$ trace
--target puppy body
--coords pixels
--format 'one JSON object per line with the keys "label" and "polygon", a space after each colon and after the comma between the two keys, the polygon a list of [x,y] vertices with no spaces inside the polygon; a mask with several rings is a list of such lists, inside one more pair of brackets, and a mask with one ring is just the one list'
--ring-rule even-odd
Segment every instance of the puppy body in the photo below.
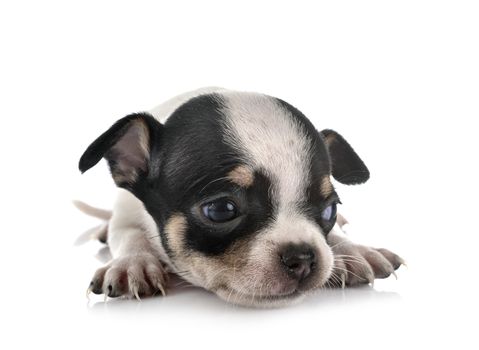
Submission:
{"label": "puppy body", "polygon": [[129,295],[140,296],[166,291],[167,271],[175,273],[192,283],[214,292],[223,299],[237,304],[257,306],[274,306],[292,302],[325,285],[349,285],[372,282],[375,277],[388,277],[403,261],[394,253],[353,244],[339,234],[335,211],[338,198],[330,179],[331,175],[339,181],[348,184],[365,182],[369,176],[367,169],[346,141],[338,133],[328,130],[319,133],[299,111],[285,102],[265,95],[231,91],[219,88],[204,88],[175,97],[147,113],[125,117],[101,136],[87,149],[80,162],[81,171],[86,171],[103,157],[107,159],[115,182],[121,187],[108,228],[108,241],[113,257],[110,263],[96,272],[89,290],[111,296]]}

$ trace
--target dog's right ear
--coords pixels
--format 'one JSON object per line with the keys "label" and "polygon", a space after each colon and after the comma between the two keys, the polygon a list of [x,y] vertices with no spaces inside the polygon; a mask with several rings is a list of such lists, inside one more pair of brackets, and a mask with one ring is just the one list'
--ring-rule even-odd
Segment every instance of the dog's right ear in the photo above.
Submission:
{"label": "dog's right ear", "polygon": [[342,184],[351,185],[365,183],[369,178],[370,174],[368,169],[362,160],[346,140],[334,130],[326,129],[320,132],[321,134],[330,154],[332,169],[332,174],[335,179]]}
{"label": "dog's right ear", "polygon": [[104,157],[108,162],[112,176],[117,186],[130,189],[136,181],[140,174],[147,174],[151,151],[155,141],[159,139],[163,126],[154,117],[147,113],[135,113],[127,116],[119,120],[100,136],[89,146],[81,157],[79,164],[79,168],[82,173],[86,171],[95,165]]}

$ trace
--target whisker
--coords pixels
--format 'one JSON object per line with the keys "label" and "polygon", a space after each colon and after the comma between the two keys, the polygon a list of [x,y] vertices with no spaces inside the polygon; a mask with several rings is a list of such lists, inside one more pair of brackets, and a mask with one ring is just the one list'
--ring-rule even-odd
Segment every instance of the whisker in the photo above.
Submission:
{"label": "whisker", "polygon": [[215,279],[219,274],[225,272],[223,271],[228,271],[229,268],[226,267],[226,268],[221,269],[214,274],[212,278],[211,276],[209,283],[208,281],[204,289],[211,289],[212,285],[213,286]]}
{"label": "whisker", "polygon": [[[234,282],[235,277],[236,265],[235,267],[236,261],[233,265],[233,274],[231,282]],[[227,302],[230,302],[230,299],[233,292],[233,290],[230,286],[230,293],[229,293],[227,298]]]}
{"label": "whisker", "polygon": [[346,240],[343,240],[337,243],[332,246],[330,246],[331,249],[335,248],[341,245],[341,244],[350,243],[351,243],[350,241],[345,239]]}
{"label": "whisker", "polygon": [[340,283],[341,281],[339,276],[334,272],[333,272],[330,277],[330,280],[332,280],[337,283]]}
{"label": "whisker", "polygon": [[192,284],[186,281],[181,281],[183,282],[180,282],[174,285],[174,287],[179,287],[183,288],[188,287],[197,287]]}
{"label": "whisker", "polygon": [[347,270],[348,269],[339,268],[341,267],[336,267],[336,268],[345,272],[349,274],[351,274],[361,280],[367,281],[367,279],[356,274],[352,272]]}
{"label": "whisker", "polygon": [[191,272],[185,271],[183,272],[175,272],[175,274],[181,277],[186,276],[190,276],[192,275]]}
{"label": "whisker", "polygon": [[228,177],[222,177],[215,179],[211,181],[202,188],[199,192],[200,193],[202,193],[203,190],[211,184],[218,181],[228,179]]}
{"label": "whisker", "polygon": [[349,261],[353,261],[362,262],[366,261],[365,258],[361,257],[354,256],[350,255],[335,255],[334,257],[336,261],[337,259],[335,258],[343,259],[341,260],[349,259]]}
{"label": "whisker", "polygon": [[191,289],[198,288],[197,286],[193,285],[184,285],[186,286],[181,286],[180,289]]}
{"label": "whisker", "polygon": [[[369,265],[368,263],[360,260],[356,260],[345,258],[344,257],[341,261],[347,265],[354,264],[358,264],[362,266],[368,267]],[[335,267],[339,265],[334,265]]]}

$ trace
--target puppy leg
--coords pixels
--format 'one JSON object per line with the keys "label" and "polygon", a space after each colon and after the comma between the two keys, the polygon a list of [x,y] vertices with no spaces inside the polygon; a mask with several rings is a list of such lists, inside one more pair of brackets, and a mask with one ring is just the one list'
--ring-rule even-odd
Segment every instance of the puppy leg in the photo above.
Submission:
{"label": "puppy leg", "polygon": [[138,199],[125,190],[121,190],[114,208],[108,229],[108,242],[113,258],[107,265],[97,270],[93,277],[88,290],[96,294],[104,294],[109,297],[130,296],[136,297],[153,295],[159,292],[164,295],[165,293],[168,275],[161,260],[164,254],[155,224]]}
{"label": "puppy leg", "polygon": [[381,248],[379,249],[356,244],[347,239],[337,224],[334,229],[328,234],[327,241],[333,252],[334,256],[334,265],[333,272],[327,284],[333,286],[352,286],[361,284],[374,283],[374,279],[379,278],[388,278],[391,274],[395,275],[394,271],[404,264],[404,260],[394,253],[386,249]]}

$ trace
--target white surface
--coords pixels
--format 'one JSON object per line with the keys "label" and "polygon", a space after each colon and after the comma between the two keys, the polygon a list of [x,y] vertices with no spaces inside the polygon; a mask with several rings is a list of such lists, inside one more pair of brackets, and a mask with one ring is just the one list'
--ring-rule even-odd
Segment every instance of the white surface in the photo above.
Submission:
{"label": "white surface", "polygon": [[[0,85],[2,129],[0,140],[2,203],[0,316],[2,323],[1,348],[70,348],[74,349],[189,348],[383,348],[450,347],[477,350],[477,288],[477,199],[478,195],[477,128],[479,86],[478,9],[474,1],[366,1],[314,3],[294,2],[294,6],[244,1],[235,5],[229,2],[126,3],[45,1],[29,2],[18,1],[0,4]],[[107,301],[95,296],[87,303],[84,292],[95,269],[102,264],[94,257],[101,244],[94,242],[77,247],[73,244],[80,234],[98,222],[77,212],[69,202],[75,197],[106,208],[111,206],[115,191],[104,163],[81,177],[76,167],[79,156],[87,145],[117,119],[133,111],[146,110],[182,91],[210,85],[263,92],[283,98],[305,112],[318,128],[336,128],[354,146],[372,171],[371,181],[362,187],[339,187],[345,213],[353,225],[350,237],[357,242],[390,248],[407,259],[409,267],[398,270],[399,280],[378,281],[374,288],[323,292],[294,307],[275,310],[252,310],[232,307],[203,291],[187,288],[163,298],[141,301]]]}

